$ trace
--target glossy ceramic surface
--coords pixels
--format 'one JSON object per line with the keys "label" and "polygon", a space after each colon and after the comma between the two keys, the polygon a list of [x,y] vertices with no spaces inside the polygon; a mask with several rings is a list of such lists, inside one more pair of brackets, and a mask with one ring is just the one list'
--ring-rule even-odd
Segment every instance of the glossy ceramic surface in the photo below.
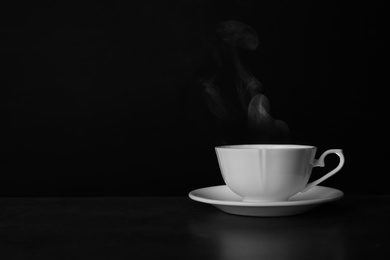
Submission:
{"label": "glossy ceramic surface", "polygon": [[233,192],[225,185],[216,186],[198,189],[190,192],[189,197],[193,200],[212,205],[227,213],[248,216],[261,216],[265,217],[280,216],[286,216],[300,214],[308,211],[322,204],[334,201],[342,198],[344,194],[342,191],[332,188],[320,186],[316,186],[306,192],[297,194],[293,196],[287,201],[263,202],[243,202],[241,197]]}
{"label": "glossy ceramic surface", "polygon": [[[344,157],[341,150],[337,149],[329,150],[322,154],[318,160],[314,158],[317,150],[315,146],[292,145],[233,145],[229,146],[220,146],[215,148],[222,176],[226,184],[233,192],[242,197],[244,201],[253,202],[278,201],[286,201],[291,196],[299,192],[308,190],[340,170],[344,163]],[[340,163],[336,168],[321,178],[311,183],[307,184],[314,166],[324,166],[324,160],[325,156],[332,153],[337,154],[340,158]]]}

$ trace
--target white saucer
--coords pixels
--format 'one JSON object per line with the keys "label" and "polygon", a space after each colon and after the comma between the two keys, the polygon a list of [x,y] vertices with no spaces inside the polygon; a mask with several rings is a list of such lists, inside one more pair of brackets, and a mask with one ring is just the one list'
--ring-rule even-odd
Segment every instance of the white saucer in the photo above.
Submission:
{"label": "white saucer", "polygon": [[344,193],[339,190],[327,187],[320,186],[316,186],[304,193],[299,193],[293,196],[287,201],[263,202],[242,202],[242,198],[234,193],[225,185],[221,185],[193,190],[189,193],[189,197],[193,200],[204,203],[210,204],[225,212],[232,214],[248,216],[286,216],[304,213],[321,204],[337,200],[343,197]]}

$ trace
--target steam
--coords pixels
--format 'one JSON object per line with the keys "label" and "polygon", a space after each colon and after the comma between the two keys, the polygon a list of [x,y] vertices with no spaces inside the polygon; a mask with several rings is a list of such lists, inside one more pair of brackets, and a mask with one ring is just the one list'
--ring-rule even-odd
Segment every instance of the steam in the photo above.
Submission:
{"label": "steam", "polygon": [[236,83],[235,85],[236,95],[240,108],[237,110],[232,103],[215,83],[216,77],[203,81],[207,100],[210,111],[222,122],[228,127],[246,121],[248,132],[253,142],[283,142],[287,139],[289,130],[287,126],[283,121],[273,119],[271,115],[269,102],[266,96],[262,92],[263,87],[260,81],[253,76],[243,65],[239,57],[238,48],[254,51],[258,48],[259,42],[259,38],[255,30],[249,26],[240,22],[231,20],[220,23],[216,28],[217,34],[220,38],[228,47],[228,52],[233,62]]}

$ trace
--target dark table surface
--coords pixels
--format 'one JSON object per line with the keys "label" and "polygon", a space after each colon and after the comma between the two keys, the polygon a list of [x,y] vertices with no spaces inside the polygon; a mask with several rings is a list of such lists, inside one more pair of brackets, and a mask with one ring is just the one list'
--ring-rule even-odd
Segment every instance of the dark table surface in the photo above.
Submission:
{"label": "dark table surface", "polygon": [[358,259],[390,259],[390,196],[363,196],[347,195],[342,199],[319,207],[302,215],[266,218],[229,215],[212,206],[193,201],[186,197],[132,197],[110,198],[0,198],[0,259],[214,259]]}

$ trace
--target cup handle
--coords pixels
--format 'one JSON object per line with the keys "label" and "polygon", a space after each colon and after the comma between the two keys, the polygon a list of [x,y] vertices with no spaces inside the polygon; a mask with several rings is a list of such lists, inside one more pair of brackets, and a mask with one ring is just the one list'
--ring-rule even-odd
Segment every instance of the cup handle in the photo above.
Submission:
{"label": "cup handle", "polygon": [[343,166],[345,161],[343,153],[341,149],[333,149],[325,151],[322,155],[321,155],[319,159],[314,161],[313,167],[324,167],[325,165],[324,158],[329,154],[334,154],[338,155],[340,160],[338,166],[334,169],[320,178],[319,179],[307,184],[303,190],[300,192],[305,192],[317,185],[321,182],[330,177],[339,171]]}

